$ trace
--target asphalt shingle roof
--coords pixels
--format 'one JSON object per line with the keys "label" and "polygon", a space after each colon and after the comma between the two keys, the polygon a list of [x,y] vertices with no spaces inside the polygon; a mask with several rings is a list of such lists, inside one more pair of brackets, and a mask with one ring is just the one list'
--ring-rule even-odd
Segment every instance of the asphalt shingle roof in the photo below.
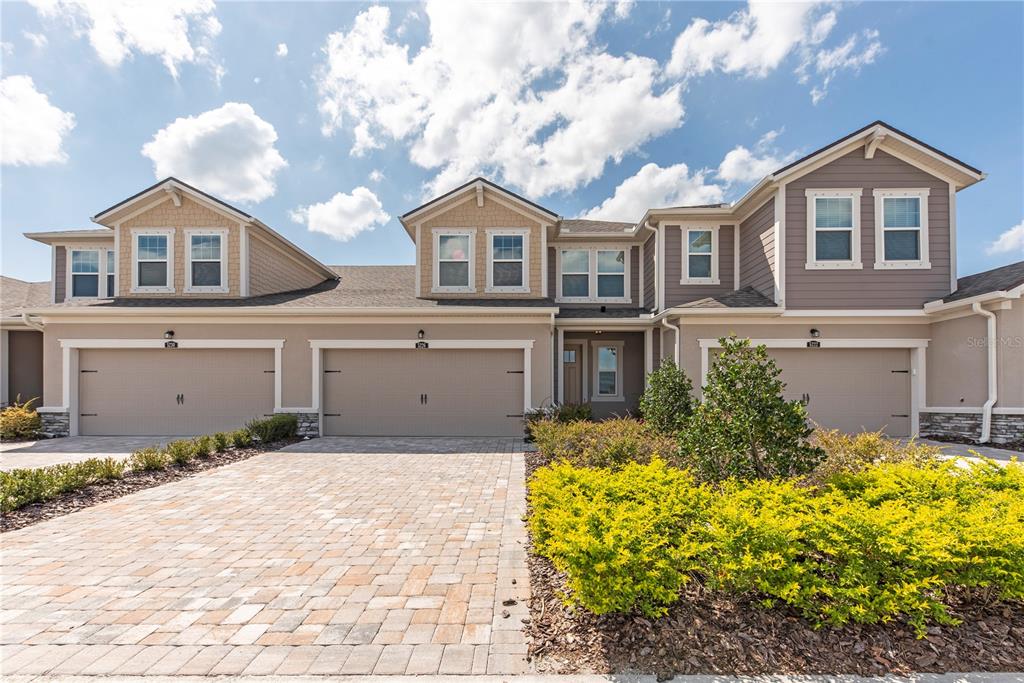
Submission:
{"label": "asphalt shingle roof", "polygon": [[5,276],[0,276],[0,316],[6,318],[19,315],[21,310],[26,307],[43,306],[47,305],[50,297],[50,282],[28,282]]}
{"label": "asphalt shingle roof", "polygon": [[632,230],[635,224],[626,222],[606,221],[602,221],[582,219],[564,219],[560,221],[560,226],[562,230],[569,230],[570,232],[591,233],[608,233],[612,234],[621,233]]}
{"label": "asphalt shingle roof", "polygon": [[775,302],[752,287],[748,286],[737,291],[733,291],[723,294],[704,298],[681,305],[675,308],[741,308],[764,307],[776,307]]}
{"label": "asphalt shingle roof", "polygon": [[959,278],[957,284],[957,290],[943,299],[946,303],[996,291],[1005,291],[1024,284],[1024,260],[1012,264],[975,274]]}

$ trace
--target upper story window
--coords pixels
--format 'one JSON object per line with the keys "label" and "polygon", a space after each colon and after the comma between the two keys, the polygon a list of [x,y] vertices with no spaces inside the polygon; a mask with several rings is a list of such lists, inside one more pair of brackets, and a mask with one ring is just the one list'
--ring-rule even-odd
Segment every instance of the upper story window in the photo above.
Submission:
{"label": "upper story window", "polygon": [[807,258],[806,267],[810,269],[858,269],[862,267],[860,256],[860,197],[863,192],[859,189],[844,190],[807,190]]}
{"label": "upper story window", "polygon": [[630,303],[629,281],[630,269],[628,258],[629,247],[594,247],[582,249],[559,249],[558,254],[558,276],[556,297],[557,301],[574,302],[613,303]]}
{"label": "upper story window", "polygon": [[927,206],[929,189],[874,189],[875,205],[875,240],[876,246],[875,269],[930,268],[928,252],[928,217]]}
{"label": "upper story window", "polygon": [[106,297],[112,297],[117,296],[115,276],[116,270],[115,252],[112,250],[106,250]]}
{"label": "upper story window", "polygon": [[683,249],[683,269],[681,284],[719,284],[718,263],[718,229],[714,228],[690,228],[684,229]]}
{"label": "upper story window", "polygon": [[186,232],[188,243],[187,285],[185,292],[227,292],[227,259],[223,257],[227,239],[227,231],[194,230]]}
{"label": "upper story window", "polygon": [[100,296],[100,250],[71,249],[70,273],[72,298],[94,298]]}
{"label": "upper story window", "polygon": [[528,257],[528,230],[509,229],[507,230],[491,230],[487,232],[489,243],[487,281],[487,292],[529,292]]}
{"label": "upper story window", "polygon": [[133,232],[133,254],[132,291],[139,293],[173,292],[173,229],[162,229],[158,230],[141,230]]}
{"label": "upper story window", "polygon": [[434,234],[434,292],[475,292],[473,257],[475,230],[435,229]]}

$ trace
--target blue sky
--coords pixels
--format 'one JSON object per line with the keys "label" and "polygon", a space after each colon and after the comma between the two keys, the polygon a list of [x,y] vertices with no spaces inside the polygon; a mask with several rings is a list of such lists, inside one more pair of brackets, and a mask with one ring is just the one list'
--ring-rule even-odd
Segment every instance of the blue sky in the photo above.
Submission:
{"label": "blue sky", "polygon": [[120,1],[97,5],[85,0],[2,3],[3,148],[0,187],[2,273],[34,281],[50,277],[47,249],[20,236],[25,231],[92,227],[89,217],[171,172],[251,212],[326,263],[412,263],[413,249],[396,217],[480,172],[562,214],[636,221],[645,206],[736,199],[766,171],[879,118],[987,172],[988,179],[958,195],[960,274],[967,274],[1024,258],[1024,3],[880,3],[762,6],[733,3],[666,3],[470,5],[444,4],[267,3],[182,0],[125,11]]}

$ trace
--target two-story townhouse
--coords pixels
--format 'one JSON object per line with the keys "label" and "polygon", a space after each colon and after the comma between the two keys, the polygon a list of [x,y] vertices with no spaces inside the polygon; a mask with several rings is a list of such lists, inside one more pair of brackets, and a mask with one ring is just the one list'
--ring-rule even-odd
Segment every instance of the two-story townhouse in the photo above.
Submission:
{"label": "two-story townhouse", "polygon": [[653,208],[634,223],[568,219],[480,177],[405,214],[400,221],[417,247],[414,266],[326,266],[250,215],[171,177],[95,215],[99,229],[26,234],[52,248],[50,283],[3,282],[4,384],[8,398],[41,385],[42,415],[53,434],[184,434],[231,428],[258,414],[297,413],[309,435],[502,435],[519,433],[524,411],[550,403],[591,403],[598,417],[635,410],[648,373],[664,359],[672,359],[700,385],[723,335],[736,334],[764,343],[781,368],[791,396],[806,399],[813,420],[847,430],[884,429],[891,434],[945,433],[1000,442],[1024,438],[1024,262],[961,279],[956,276],[956,193],[983,179],[981,171],[877,121],[769,175],[734,204]]}

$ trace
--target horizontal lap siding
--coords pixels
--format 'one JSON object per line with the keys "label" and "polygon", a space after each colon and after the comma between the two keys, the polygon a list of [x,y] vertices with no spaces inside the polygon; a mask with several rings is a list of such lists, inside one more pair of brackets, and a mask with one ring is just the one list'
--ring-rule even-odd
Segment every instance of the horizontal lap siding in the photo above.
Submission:
{"label": "horizontal lap siding", "polygon": [[680,285],[682,273],[682,228],[670,225],[665,228],[665,253],[663,261],[665,265],[665,306],[670,307],[705,298],[725,294],[734,290],[734,250],[733,225],[720,225],[718,233],[718,260],[720,285]]}
{"label": "horizontal lap siding", "polygon": [[656,247],[655,248],[656,239],[655,234],[652,233],[644,244],[643,250],[644,272],[644,280],[643,284],[645,305],[652,310],[657,308],[655,277],[656,265],[655,267]]}
{"label": "horizontal lap siding", "polygon": [[775,242],[774,236],[775,216],[775,202],[774,197],[740,224],[740,288],[750,286],[770,298],[774,296]]}
{"label": "horizontal lap siding", "polygon": [[[949,294],[950,272],[949,187],[947,183],[880,150],[876,152],[873,159],[865,159],[863,149],[859,149],[787,185],[786,194],[786,308],[826,309],[831,308],[875,309],[916,308],[927,302]],[[926,270],[875,270],[875,233],[873,188],[930,188],[928,203],[929,225],[929,260],[932,268]],[[860,206],[861,218],[861,259],[864,267],[859,270],[809,270],[805,268],[807,248],[807,202],[805,191],[810,188],[863,189]]]}
{"label": "horizontal lap siding", "polygon": [[64,246],[56,246],[55,248],[54,297],[54,303],[64,302],[66,294],[66,287],[67,251]]}

